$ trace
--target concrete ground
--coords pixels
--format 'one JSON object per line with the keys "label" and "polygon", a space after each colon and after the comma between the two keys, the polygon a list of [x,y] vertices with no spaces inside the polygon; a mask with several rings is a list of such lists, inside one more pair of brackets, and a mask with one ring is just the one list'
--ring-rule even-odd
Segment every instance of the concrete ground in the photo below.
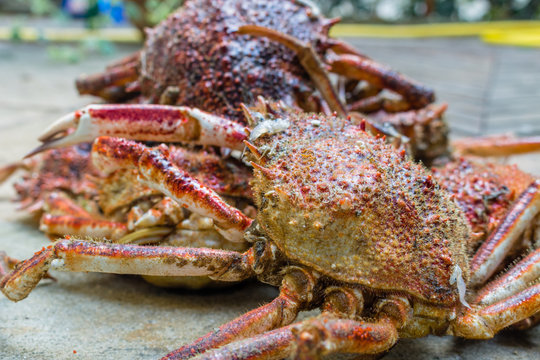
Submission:
{"label": "concrete ground", "polygon": [[[0,359],[155,359],[219,326],[229,320],[272,299],[276,294],[275,289],[256,283],[243,284],[227,289],[196,292],[156,288],[135,276],[75,273],[53,273],[58,281],[44,281],[22,302],[16,304],[0,297]],[[540,133],[540,91],[537,85],[540,80],[540,50],[490,47],[472,39],[373,40],[353,39],[353,43],[366,54],[436,88],[439,100],[449,102],[448,120],[456,136],[514,131],[522,135]],[[74,91],[73,80],[79,73],[100,71],[106,63],[134,49],[122,47],[114,57],[91,56],[74,66],[55,62],[48,57],[46,45],[1,44],[0,48],[0,136],[1,142],[0,165],[16,160],[38,144],[36,138],[46,125],[63,114],[91,102],[92,98],[80,98]],[[540,359],[540,327],[524,332],[503,332],[488,342],[431,336],[421,339],[400,341],[384,358],[389,359]],[[36,228],[37,222],[24,213],[16,212],[11,200],[15,195],[8,183],[0,187],[0,248],[14,257],[25,259],[49,242]],[[523,169],[540,175],[540,164],[538,154],[510,159],[518,162]]]}

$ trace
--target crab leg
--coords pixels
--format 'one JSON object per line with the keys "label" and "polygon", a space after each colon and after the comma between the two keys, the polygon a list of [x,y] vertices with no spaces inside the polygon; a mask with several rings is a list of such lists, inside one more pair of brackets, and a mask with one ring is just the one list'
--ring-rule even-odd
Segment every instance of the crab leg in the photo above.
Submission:
{"label": "crab leg", "polygon": [[435,96],[433,90],[419,84],[410,79],[387,67],[368,59],[351,54],[343,54],[330,61],[330,71],[344,76],[350,78],[367,81],[378,87],[391,90],[403,96],[405,100],[409,103],[411,107],[416,109],[424,107],[435,100]]}
{"label": "crab leg", "polygon": [[44,201],[44,205],[50,215],[68,215],[81,218],[92,218],[92,215],[69,198],[60,192],[52,192],[46,197]]}
{"label": "crab leg", "polygon": [[120,244],[98,243],[76,240],[61,240],[38,252],[31,258],[19,264],[11,273],[4,277],[0,283],[0,288],[9,299],[16,301],[24,299],[47,273],[49,269],[64,271],[85,272],[104,272],[109,273],[166,276],[208,276],[225,281],[241,281],[254,275],[252,264],[254,257],[253,252],[249,250],[243,254],[237,252],[202,248],[187,248],[143,246]]}
{"label": "crab leg", "polygon": [[[365,322],[321,316],[317,318],[312,318],[298,324],[286,326],[264,334],[223,346],[213,351],[209,351],[194,358],[194,360],[234,359],[239,360],[262,360],[290,358],[296,354],[296,359],[318,359],[320,355],[341,352],[361,354],[374,354],[386,351],[398,340],[398,334],[395,325],[387,319],[383,319],[378,322]],[[308,353],[302,349],[309,349]],[[299,343],[297,351],[297,341]]]}
{"label": "crab leg", "polygon": [[275,30],[260,26],[254,25],[245,25],[238,28],[238,33],[266,37],[283,45],[295,52],[301,64],[308,73],[323,97],[328,104],[331,110],[336,112],[339,116],[346,116],[345,108],[339,99],[331,83],[327,72],[323,63],[311,45],[303,42],[298,39]]}
{"label": "crab leg", "polygon": [[290,324],[296,317],[301,308],[305,303],[307,298],[311,297],[314,284],[313,278],[302,271],[296,270],[284,276],[281,287],[279,296],[268,304],[253,310],[223,325],[217,330],[211,332],[200,338],[193,343],[182,347],[166,355],[163,360],[173,360],[187,359],[203,353],[210,349],[216,348],[226,344],[260,334],[278,327]]}
{"label": "crab leg", "polygon": [[471,262],[471,284],[476,285],[483,283],[491,276],[503,260],[517,240],[534,218],[540,211],[540,180],[536,180],[521,194],[507,214],[505,218],[498,227],[481,246],[474,256]]}
{"label": "crab leg", "polygon": [[[356,49],[347,43],[338,39],[330,38],[328,39],[327,40],[327,45],[329,45],[330,49],[339,55],[344,54],[351,54],[361,58],[369,59],[369,57],[362,53],[361,53]],[[333,23],[337,23],[337,21]]]}
{"label": "crab leg", "polygon": [[122,86],[137,80],[139,76],[136,64],[127,64],[125,67],[108,69],[105,73],[102,73],[79,77],[76,81],[76,85],[78,92],[82,95],[89,94],[102,97],[107,93],[106,90],[111,87],[116,86]]}
{"label": "crab leg", "polygon": [[135,142],[117,138],[101,137],[95,141],[92,153],[95,166],[107,173],[116,170],[120,167],[137,169],[141,180],[144,184],[163,193],[191,211],[213,219],[219,232],[230,241],[243,242],[243,231],[251,224],[252,220],[247,217],[240,211],[224,202],[217,193],[199,182],[184,171],[175,166],[160,149],[150,149],[145,146]]}
{"label": "crab leg", "polygon": [[0,279],[1,279],[11,271],[19,261],[15,259],[8,256],[7,255],[4,251],[0,251]]}
{"label": "crab leg", "polygon": [[126,235],[128,231],[127,227],[124,223],[101,220],[84,217],[78,217],[70,215],[58,215],[44,214],[40,221],[40,230],[48,234],[57,235],[62,236],[66,234],[73,236],[87,236],[95,238],[103,238],[115,241]]}
{"label": "crab leg", "polygon": [[471,155],[487,157],[488,156],[506,156],[531,152],[540,151],[540,136],[527,137],[517,138],[504,135],[502,136],[492,136],[476,138],[467,138],[453,141],[452,144],[458,154],[463,155]]}
{"label": "crab leg", "polygon": [[110,66],[102,73],[80,76],[76,81],[76,86],[78,91],[81,95],[88,94],[103,97],[108,100],[108,90],[115,87],[122,87],[139,79],[139,62],[140,52],[135,53],[130,55]]}
{"label": "crab leg", "polygon": [[[195,144],[221,146],[239,150],[243,149],[243,140],[247,139],[245,128],[239,123],[204,112],[195,108],[161,105],[113,104],[111,105],[91,105],[67,115],[58,120],[50,126],[39,139],[44,143],[31,152],[29,156],[48,149],[68,146],[84,142],[91,141],[100,136],[113,136],[145,141],[176,142],[187,142]],[[77,128],[72,131],[73,126]]]}
{"label": "crab leg", "polygon": [[480,304],[492,304],[510,296],[526,288],[530,284],[536,282],[540,277],[540,249],[536,249],[535,251],[512,267],[509,271],[486,286],[479,292],[474,302]]}
{"label": "crab leg", "polygon": [[0,167],[0,184],[7,180],[13,173],[19,169],[24,167],[24,166],[23,162],[16,162]]}
{"label": "crab leg", "polygon": [[537,284],[524,290],[517,294],[491,305],[484,307],[473,306],[473,308],[466,310],[464,314],[458,317],[450,330],[451,334],[473,339],[485,339],[493,337],[495,333],[504,328],[534,315],[540,311],[540,284]]}

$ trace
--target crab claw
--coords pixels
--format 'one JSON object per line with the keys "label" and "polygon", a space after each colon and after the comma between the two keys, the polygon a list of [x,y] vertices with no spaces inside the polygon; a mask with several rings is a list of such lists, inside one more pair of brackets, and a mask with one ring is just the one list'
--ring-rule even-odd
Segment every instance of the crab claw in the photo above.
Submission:
{"label": "crab claw", "polygon": [[24,157],[27,158],[46,150],[57,148],[65,147],[91,141],[96,137],[99,136],[99,131],[88,114],[83,110],[70,113],[59,119],[48,127],[45,131],[38,139],[44,143],[34,149]]}
{"label": "crab claw", "polygon": [[175,142],[187,142],[202,145],[212,145],[230,148],[236,150],[242,150],[244,146],[243,142],[246,138],[246,131],[243,125],[234,121],[207,113],[195,108],[148,104],[108,104],[106,105],[91,105],[67,115],[61,118],[51,125],[40,138],[44,143],[29,153],[27,157],[46,150],[73,145],[83,142],[91,141],[100,136],[122,137],[133,140],[146,141]]}

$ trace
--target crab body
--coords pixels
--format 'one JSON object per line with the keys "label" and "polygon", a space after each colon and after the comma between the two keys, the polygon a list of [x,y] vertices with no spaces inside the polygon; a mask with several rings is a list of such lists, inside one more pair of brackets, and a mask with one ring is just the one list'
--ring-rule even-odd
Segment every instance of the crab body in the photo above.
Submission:
{"label": "crab body", "polygon": [[[257,171],[253,184],[257,196],[258,218],[261,227],[287,256],[337,280],[356,283],[378,289],[403,291],[430,301],[445,303],[454,301],[455,288],[448,285],[449,278],[456,266],[461,268],[466,279],[468,270],[465,242],[470,233],[462,214],[445,193],[441,192],[429,173],[420,165],[412,163],[403,152],[396,152],[393,148],[344,119],[330,118],[321,123],[316,115],[289,115],[289,120],[299,125],[271,137],[255,141],[255,146],[272,149],[264,171]],[[390,205],[394,211],[387,211]]]}
{"label": "crab body", "polygon": [[243,119],[240,103],[253,104],[257,96],[284,101],[290,105],[294,104],[295,94],[315,92],[314,87],[307,73],[295,58],[295,53],[276,42],[263,38],[256,38],[236,33],[242,25],[255,24],[283,32],[300,40],[321,47],[328,37],[329,22],[321,16],[308,12],[306,6],[292,1],[279,2],[226,0],[214,1],[187,1],[184,7],[147,33],[146,45],[141,54],[140,77],[142,98],[157,104],[169,86],[177,87],[179,93],[174,104],[196,107],[235,119]]}

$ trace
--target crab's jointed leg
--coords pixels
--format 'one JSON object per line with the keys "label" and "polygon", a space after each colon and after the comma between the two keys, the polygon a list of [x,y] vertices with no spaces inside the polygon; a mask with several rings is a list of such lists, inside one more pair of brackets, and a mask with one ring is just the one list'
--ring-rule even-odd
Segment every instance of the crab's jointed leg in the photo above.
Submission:
{"label": "crab's jointed leg", "polygon": [[97,215],[92,215],[87,211],[60,191],[49,193],[44,200],[44,207],[48,214],[55,215],[68,215],[81,218],[91,218]]}
{"label": "crab's jointed leg", "polygon": [[143,145],[135,142],[117,138],[101,137],[95,141],[92,153],[95,166],[106,173],[116,170],[120,167],[138,169],[140,180],[146,185],[160,191],[191,211],[213,219],[217,230],[227,239],[231,241],[242,242],[244,230],[251,224],[252,220],[246,216],[240,211],[224,202],[219,195],[174,165],[168,158],[163,149],[150,149]]}
{"label": "crab's jointed leg", "polygon": [[540,211],[540,180],[536,180],[525,190],[515,202],[504,219],[497,228],[481,246],[477,251],[471,262],[471,278],[470,283],[476,285],[484,283],[496,270],[516,242],[527,227]]}
{"label": "crab's jointed leg", "polygon": [[100,136],[113,136],[144,141],[177,142],[187,142],[195,144],[221,146],[239,150],[243,150],[243,142],[247,137],[245,127],[233,121],[207,113],[195,108],[170,106],[164,105],[113,104],[109,105],[91,105],[67,115],[58,120],[50,126],[39,139],[43,144],[31,152],[29,156],[48,149],[63,147],[85,142],[91,141]]}
{"label": "crab's jointed leg", "polygon": [[12,270],[19,261],[15,259],[8,256],[7,255],[4,251],[0,251],[0,280]]}
{"label": "crab's jointed leg", "polygon": [[203,336],[191,344],[182,347],[166,355],[162,360],[181,360],[190,358],[214,348],[269,331],[282,326],[290,324],[294,320],[304,304],[313,296],[314,279],[311,274],[296,268],[292,268],[283,278],[279,296],[270,303],[253,310],[223,325],[218,329]]}
{"label": "crab's jointed leg", "polygon": [[76,81],[76,87],[80,95],[89,94],[103,98],[106,100],[119,100],[127,95],[125,86],[137,82],[139,75],[139,67],[140,51],[134,53],[107,67],[106,72],[90,75],[81,75]]}
{"label": "crab's jointed leg", "polygon": [[[373,322],[362,322],[348,319],[326,318],[312,318],[301,323],[279,328],[269,332],[240,341],[229,344],[195,357],[193,360],[233,359],[240,360],[265,360],[291,358],[291,356],[296,355],[295,359],[313,360],[319,358],[297,350],[298,339],[296,335],[299,327],[309,327],[319,336],[315,338],[307,338],[307,333],[302,334],[306,337],[300,340],[300,344],[308,343],[322,354],[344,352],[362,354],[374,354],[386,351],[396,342],[398,337],[396,327],[389,321]],[[318,347],[317,340],[323,340],[322,346]]]}
{"label": "crab's jointed leg", "polygon": [[309,43],[305,43],[298,39],[275,30],[260,26],[254,25],[245,25],[238,28],[238,33],[266,37],[271,40],[276,41],[294,51],[303,67],[308,73],[332,111],[334,111],[341,116],[346,116],[346,111],[343,105],[339,99],[333,87],[326,70],[326,67],[313,48]]}
{"label": "crab's jointed leg", "polygon": [[419,84],[410,79],[387,67],[368,59],[351,54],[344,54],[338,56],[330,61],[330,71],[345,76],[345,77],[360,80],[365,80],[378,87],[388,89],[400,94],[413,109],[421,108],[431,103],[436,99],[433,90]]}
{"label": "crab's jointed leg", "polygon": [[106,239],[115,241],[127,234],[128,230],[125,223],[82,217],[78,217],[70,215],[58,215],[44,214],[41,219],[39,229],[47,234],[61,236],[65,235]]}
{"label": "crab's jointed leg", "polygon": [[36,253],[33,257],[20,263],[11,273],[4,277],[0,283],[0,289],[10,300],[17,301],[24,299],[47,273],[49,269],[64,271],[87,272],[100,272],[124,274],[167,276],[206,276],[225,281],[241,281],[254,275],[253,264],[255,259],[252,249],[243,254],[237,252],[203,248],[189,248],[142,246],[121,244],[99,243],[75,240],[61,240]]}
{"label": "crab's jointed leg", "polygon": [[[186,359],[196,355],[193,360],[227,359],[231,358],[249,360],[275,359],[292,358],[309,360],[318,359],[323,355],[338,352],[344,352],[362,354],[373,354],[382,352],[388,349],[397,341],[399,328],[409,320],[412,310],[407,299],[395,295],[380,301],[375,305],[378,314],[374,322],[357,320],[363,308],[363,297],[357,290],[339,287],[331,287],[325,293],[322,315],[302,322],[280,328],[235,342],[225,343],[219,347],[200,354],[199,352],[185,353],[185,357],[165,357],[164,360],[179,359]],[[244,338],[243,334],[235,335],[236,339]],[[311,305],[306,301],[304,309]],[[296,284],[306,284],[305,280]],[[303,275],[308,274],[303,269]]]}
{"label": "crab's jointed leg", "polygon": [[110,97],[108,90],[114,87],[124,86],[137,80],[139,76],[138,70],[135,62],[121,67],[108,69],[105,73],[101,73],[92,75],[79,77],[76,81],[76,85],[77,89],[81,95],[89,94],[109,99]]}
{"label": "crab's jointed leg", "polygon": [[486,339],[491,338],[499,331],[504,328],[537,314],[540,307],[540,284],[536,284],[514,295],[493,304],[487,306],[475,305],[470,309],[466,309],[464,314],[460,314],[450,329],[450,333],[454,335],[472,339]]}
{"label": "crab's jointed leg", "polygon": [[504,274],[482,288],[478,293],[474,301],[475,303],[485,305],[492,304],[503,299],[511,296],[525,289],[540,278],[540,247],[520,261]]}
{"label": "crab's jointed leg", "polygon": [[456,140],[451,143],[457,153],[461,155],[470,155],[486,157],[491,156],[505,156],[528,153],[536,151],[540,151],[540,136],[522,137],[513,137],[505,135],[501,136],[495,136],[468,138]]}

